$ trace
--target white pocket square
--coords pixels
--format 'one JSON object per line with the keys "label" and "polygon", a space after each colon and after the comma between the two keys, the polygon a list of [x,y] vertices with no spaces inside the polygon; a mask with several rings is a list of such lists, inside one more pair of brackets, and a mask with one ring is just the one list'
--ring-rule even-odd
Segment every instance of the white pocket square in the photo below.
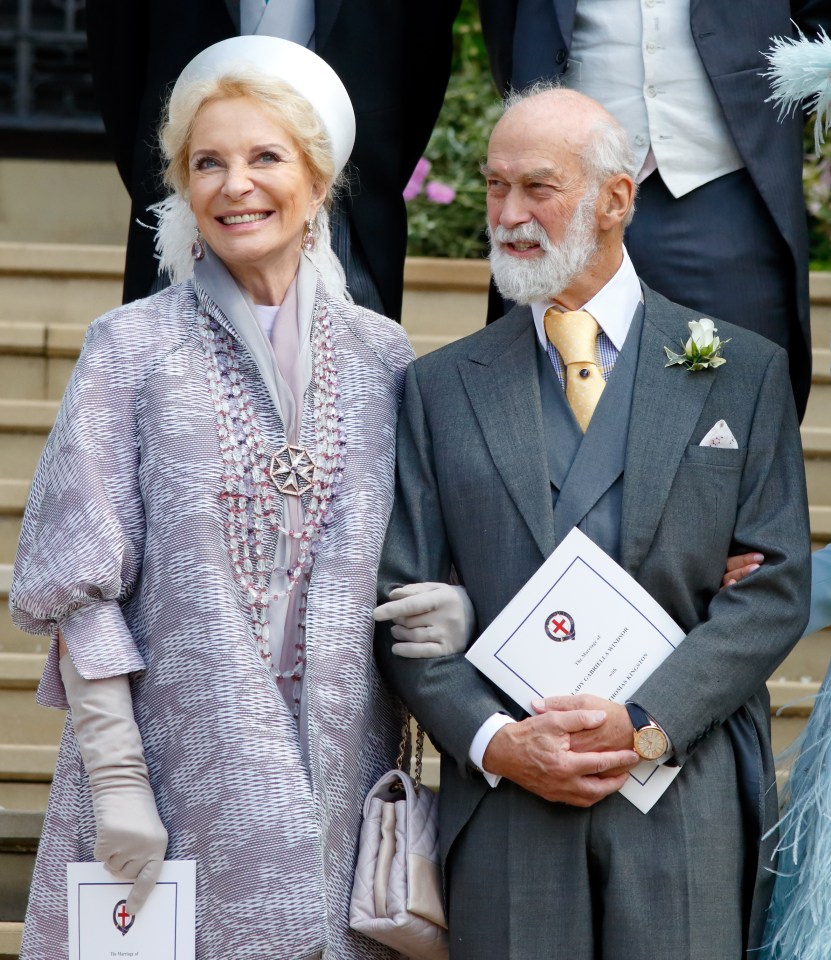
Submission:
{"label": "white pocket square", "polygon": [[699,445],[703,447],[719,447],[724,448],[737,449],[738,445],[736,440],[727,424],[724,420],[719,420],[708,432],[702,440]]}

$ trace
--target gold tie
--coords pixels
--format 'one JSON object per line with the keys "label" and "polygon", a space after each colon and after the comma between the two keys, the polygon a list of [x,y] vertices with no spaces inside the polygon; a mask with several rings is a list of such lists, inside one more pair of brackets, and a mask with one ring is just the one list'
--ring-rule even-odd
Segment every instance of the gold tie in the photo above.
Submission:
{"label": "gold tie", "polygon": [[599,330],[597,322],[590,314],[584,311],[562,312],[552,307],[545,312],[544,326],[547,337],[559,353],[566,367],[566,396],[573,412],[582,430],[586,431],[605,385],[604,380],[596,362],[596,340]]}

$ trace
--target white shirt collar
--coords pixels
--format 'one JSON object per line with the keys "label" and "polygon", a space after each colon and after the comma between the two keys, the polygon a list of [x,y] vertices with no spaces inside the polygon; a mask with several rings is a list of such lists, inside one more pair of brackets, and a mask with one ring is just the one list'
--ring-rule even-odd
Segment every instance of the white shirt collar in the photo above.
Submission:
{"label": "white shirt collar", "polygon": [[[585,304],[579,308],[590,313],[619,352],[622,348],[637,306],[643,300],[641,286],[628,253],[624,246],[622,263],[614,275],[600,291]],[[547,343],[544,327],[544,316],[547,309],[553,305],[553,301],[531,303],[535,327],[540,344],[545,347]]]}

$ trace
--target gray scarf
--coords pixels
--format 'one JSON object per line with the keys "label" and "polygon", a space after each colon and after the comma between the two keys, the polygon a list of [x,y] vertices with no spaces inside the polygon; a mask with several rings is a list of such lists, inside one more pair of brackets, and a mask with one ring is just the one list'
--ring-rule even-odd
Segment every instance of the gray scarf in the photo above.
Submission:
{"label": "gray scarf", "polygon": [[[237,283],[218,256],[203,242],[205,257],[194,264],[194,278],[204,292],[222,312],[230,329],[243,344],[258,367],[284,431],[287,444],[301,445],[301,428],[305,395],[312,379],[313,365],[311,337],[318,277],[315,266],[301,254],[296,276],[288,290],[275,322],[270,344],[254,314],[252,299]],[[295,646],[301,639],[300,621],[301,591],[298,586],[289,594],[272,600],[269,606],[269,643],[274,663],[281,672],[291,671],[294,665]],[[298,543],[280,531],[276,546],[270,583],[271,594],[284,593],[288,586],[288,571],[296,564],[299,551]],[[297,530],[303,525],[303,506],[300,499],[286,494],[283,499],[282,527]],[[301,710],[299,718],[300,743],[304,756],[308,756],[308,726],[305,694],[301,692]],[[290,710],[294,707],[294,683],[284,680],[278,684]]]}

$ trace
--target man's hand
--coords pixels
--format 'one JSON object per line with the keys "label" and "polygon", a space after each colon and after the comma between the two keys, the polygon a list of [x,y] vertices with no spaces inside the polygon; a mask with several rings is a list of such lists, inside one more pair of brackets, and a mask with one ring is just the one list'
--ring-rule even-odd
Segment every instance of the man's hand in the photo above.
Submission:
{"label": "man's hand", "polygon": [[607,717],[605,710],[551,710],[540,715],[505,725],[492,738],[484,754],[483,765],[489,773],[506,777],[525,789],[549,801],[561,802],[580,807],[589,807],[619,789],[625,783],[628,769],[636,765],[640,760],[631,748],[631,735],[629,749],[580,752],[571,749],[572,738],[582,731],[593,730],[605,724]]}
{"label": "man's hand", "polygon": [[585,711],[605,713],[605,719],[600,723],[576,732],[572,735],[570,749],[577,752],[600,752],[632,749],[633,745],[634,729],[625,706],[593,695],[583,695],[551,697],[534,701],[531,705],[537,713]]}
{"label": "man's hand", "polygon": [[376,621],[394,621],[390,633],[397,642],[391,648],[395,655],[411,658],[423,658],[445,656],[464,652],[473,633],[476,618],[465,588],[436,582],[422,582],[396,588],[390,592],[390,601],[375,608],[373,615]]}
{"label": "man's hand", "polygon": [[[634,730],[628,712],[624,706],[593,695],[585,695],[553,697],[533,701],[532,706],[538,714],[554,711],[569,711],[580,710],[606,713],[605,720],[597,726],[576,732],[571,739],[571,749],[577,753],[600,752],[619,750],[631,750],[633,746]],[[600,776],[606,777],[616,777],[627,773],[628,767],[612,769]]]}
{"label": "man's hand", "polygon": [[721,590],[738,582],[759,568],[764,561],[764,555],[757,553],[748,553],[727,558],[726,569],[722,581]]}

